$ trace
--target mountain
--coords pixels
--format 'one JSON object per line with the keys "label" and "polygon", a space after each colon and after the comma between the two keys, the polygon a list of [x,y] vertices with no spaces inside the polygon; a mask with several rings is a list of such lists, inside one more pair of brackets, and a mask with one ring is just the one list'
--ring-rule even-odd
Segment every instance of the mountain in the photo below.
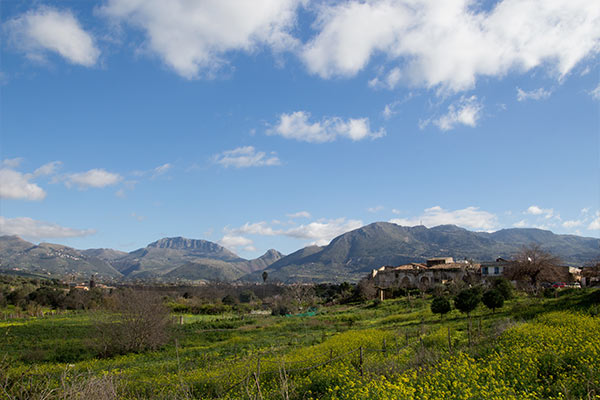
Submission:
{"label": "mountain", "polygon": [[384,222],[377,222],[343,234],[335,238],[326,246],[309,246],[286,256],[272,249],[256,259],[247,260],[214,242],[178,237],[164,238],[129,253],[108,249],[78,250],[61,245],[45,243],[34,245],[15,236],[0,236],[0,270],[19,268],[26,271],[55,276],[75,274],[86,275],[97,273],[103,277],[121,277],[125,279],[140,279],[157,278],[165,280],[208,281],[233,281],[237,280],[262,281],[261,272],[266,269],[269,280],[287,282],[330,282],[357,281],[373,268],[422,261],[434,256],[450,256],[456,259],[472,259],[476,261],[489,261],[499,257],[510,258],[524,245],[535,243],[562,259],[566,264],[579,265],[600,259],[600,239],[570,235],[558,235],[546,230],[534,229],[505,229],[495,232],[474,232],[452,225],[443,225],[431,228],[422,226],[406,227]]}
{"label": "mountain", "polygon": [[93,274],[97,274],[102,278],[115,278],[123,276],[106,261],[91,255],[87,255],[80,251],[63,245],[47,243],[34,244],[26,241],[16,236],[0,236],[0,270],[20,270],[50,276],[59,276],[76,275],[80,277],[88,277]]}
{"label": "mountain", "polygon": [[89,257],[95,257],[105,261],[111,262],[119,258],[126,256],[129,253],[112,249],[100,248],[102,249],[92,249],[82,250],[81,253]]}
{"label": "mountain", "polygon": [[[565,263],[577,265],[600,258],[600,240],[570,235],[557,235],[549,231],[537,229],[506,229],[492,233],[474,232],[452,225],[441,225],[430,229],[423,226],[405,227],[391,223],[377,222],[343,234],[332,240],[329,245],[321,247],[313,246],[302,249],[275,262],[267,268],[269,279],[287,282],[308,281],[313,282],[336,281],[357,281],[372,269],[387,265],[397,265],[412,262],[419,262],[435,256],[450,256],[456,259],[473,259],[479,261],[493,260],[499,257],[509,258],[519,251],[521,246],[536,243],[541,245],[545,249],[562,258]],[[260,281],[260,274],[253,272],[242,279]]]}
{"label": "mountain", "polygon": [[226,262],[242,263],[246,261],[227,249],[213,242],[202,240],[188,239],[180,237],[174,237],[172,238],[164,238],[149,244],[144,248],[133,251],[123,257],[112,260],[112,265],[124,275],[131,277],[135,276],[147,278],[154,277],[158,277],[165,274],[178,267],[191,262],[202,260],[216,260]]}

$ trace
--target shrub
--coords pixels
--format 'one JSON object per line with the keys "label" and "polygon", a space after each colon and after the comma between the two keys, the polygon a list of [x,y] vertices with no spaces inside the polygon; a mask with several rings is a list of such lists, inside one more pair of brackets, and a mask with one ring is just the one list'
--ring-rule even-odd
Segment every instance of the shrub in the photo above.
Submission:
{"label": "shrub", "polygon": [[491,309],[494,314],[496,308],[501,308],[504,303],[504,297],[499,290],[495,289],[490,289],[485,292],[482,297],[482,301],[487,308]]}
{"label": "shrub", "polygon": [[468,315],[477,307],[481,300],[481,293],[479,288],[471,288],[469,289],[465,289],[459,292],[454,301],[455,308],[464,313]]}
{"label": "shrub", "polygon": [[96,323],[98,335],[97,347],[101,356],[110,356],[123,353],[158,349],[169,340],[171,323],[168,309],[164,306],[161,298],[149,292],[131,290],[118,293],[115,298],[115,314],[103,314]]}
{"label": "shrub", "polygon": [[440,314],[440,319],[442,319],[443,315],[447,313],[451,310],[451,305],[449,301],[444,297],[435,297],[432,302],[431,305],[431,311],[435,314]]}

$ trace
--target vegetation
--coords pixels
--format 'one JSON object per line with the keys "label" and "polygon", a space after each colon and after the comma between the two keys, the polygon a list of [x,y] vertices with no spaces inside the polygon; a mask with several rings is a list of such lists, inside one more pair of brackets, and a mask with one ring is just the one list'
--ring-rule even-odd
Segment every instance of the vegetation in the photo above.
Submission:
{"label": "vegetation", "polygon": [[433,298],[431,305],[431,311],[435,314],[440,314],[440,320],[446,314],[451,311],[451,306],[450,302],[447,298],[438,296],[437,296]]}
{"label": "vegetation", "polygon": [[[1,286],[5,305],[0,330],[0,391],[7,399],[142,398],[175,399],[193,398],[258,399],[465,399],[496,398],[500,399],[597,398],[600,394],[600,290],[568,289],[558,291],[556,297],[546,298],[518,292],[493,314],[478,304],[468,312],[476,328],[469,333],[469,320],[460,309],[450,310],[442,321],[433,311],[437,297],[426,295],[388,299],[373,308],[373,301],[357,301],[360,289],[352,285],[283,286],[276,290],[262,283],[253,287],[175,287],[133,288],[102,292],[93,307],[65,310],[41,306],[45,317],[17,315],[17,306],[6,300],[7,295],[19,289],[28,296],[42,287],[70,291],[56,282],[36,282],[22,278],[12,278]],[[147,306],[153,310],[168,306],[171,316],[160,320],[169,336],[149,346],[123,348],[106,355],[98,347],[98,320],[116,327],[123,325],[129,307],[138,311]],[[438,290],[441,296],[458,293],[456,298],[481,296],[481,290],[446,287]],[[221,300],[229,294],[236,301],[232,305],[206,301],[205,292]],[[279,306],[288,306],[288,316],[266,315]],[[36,300],[27,300],[26,308]],[[122,336],[116,343],[127,342]]]}

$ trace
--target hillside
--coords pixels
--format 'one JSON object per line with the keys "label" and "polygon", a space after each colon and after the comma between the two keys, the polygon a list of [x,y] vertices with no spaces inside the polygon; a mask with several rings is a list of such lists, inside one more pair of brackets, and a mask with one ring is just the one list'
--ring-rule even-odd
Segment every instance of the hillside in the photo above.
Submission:
{"label": "hillside", "polygon": [[88,277],[93,274],[97,274],[102,278],[117,278],[123,276],[106,261],[93,256],[87,255],[80,251],[63,245],[46,243],[34,244],[23,240],[15,236],[0,236],[0,270],[22,270],[43,275],[56,276],[76,275],[82,277]]}
{"label": "hillside", "polygon": [[[267,269],[270,279],[286,282],[305,281],[317,282],[328,281],[356,281],[372,269],[385,265],[398,265],[403,263],[425,261],[428,257],[443,256],[450,256],[456,259],[470,259],[478,261],[492,260],[498,257],[510,258],[524,245],[532,243],[540,244],[545,249],[561,257],[565,263],[578,265],[600,258],[600,240],[570,235],[557,235],[549,231],[534,229],[507,229],[492,233],[473,232],[453,225],[441,225],[430,229],[423,226],[405,227],[391,223],[377,222],[341,235],[332,240],[329,245],[322,247],[311,246],[291,254],[274,263]],[[251,274],[243,278],[254,281],[259,281],[259,274]]]}

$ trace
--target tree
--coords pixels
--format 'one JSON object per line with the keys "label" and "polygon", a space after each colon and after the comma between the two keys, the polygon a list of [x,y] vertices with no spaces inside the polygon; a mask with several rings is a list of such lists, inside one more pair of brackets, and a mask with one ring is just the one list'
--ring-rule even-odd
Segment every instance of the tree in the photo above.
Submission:
{"label": "tree", "polygon": [[157,349],[164,345],[170,338],[170,329],[171,321],[169,317],[169,311],[160,297],[150,292],[139,290],[129,290],[116,293],[110,300],[113,305],[113,314],[98,314],[99,318],[96,324],[98,335],[96,343],[102,356],[108,356],[130,352],[138,352]]}
{"label": "tree", "polygon": [[263,282],[265,283],[268,277],[268,273],[265,269],[262,273]]}
{"label": "tree", "polygon": [[470,314],[478,305],[481,300],[481,292],[479,288],[468,288],[470,289],[465,289],[459,292],[457,296],[455,297],[454,302],[455,307],[462,312],[467,314],[469,320],[468,327],[468,335],[469,345],[471,345],[471,327],[472,323]]}
{"label": "tree", "polygon": [[503,296],[504,300],[508,300],[512,298],[512,293],[513,289],[512,285],[506,278],[502,277],[498,277],[492,281],[492,288],[493,288],[499,292]]}
{"label": "tree", "polygon": [[482,301],[484,305],[488,308],[492,310],[492,313],[495,313],[495,308],[501,308],[504,304],[504,297],[500,291],[496,289],[490,289],[485,292],[482,297]]}
{"label": "tree", "polygon": [[542,273],[546,272],[547,276],[552,276],[552,271],[561,263],[560,258],[555,256],[549,252],[542,249],[539,244],[531,244],[522,247],[520,251],[515,255],[513,265],[508,268],[507,275],[511,280],[527,281],[533,290],[537,290]]}
{"label": "tree", "polygon": [[470,313],[477,307],[481,300],[481,291],[477,288],[468,288],[470,289],[465,289],[458,293],[454,300],[455,308],[462,312],[467,314],[470,319]]}
{"label": "tree", "polygon": [[448,299],[444,297],[439,296],[434,298],[431,304],[431,311],[436,314],[440,314],[440,319],[442,319],[445,314],[451,311],[451,305]]}

